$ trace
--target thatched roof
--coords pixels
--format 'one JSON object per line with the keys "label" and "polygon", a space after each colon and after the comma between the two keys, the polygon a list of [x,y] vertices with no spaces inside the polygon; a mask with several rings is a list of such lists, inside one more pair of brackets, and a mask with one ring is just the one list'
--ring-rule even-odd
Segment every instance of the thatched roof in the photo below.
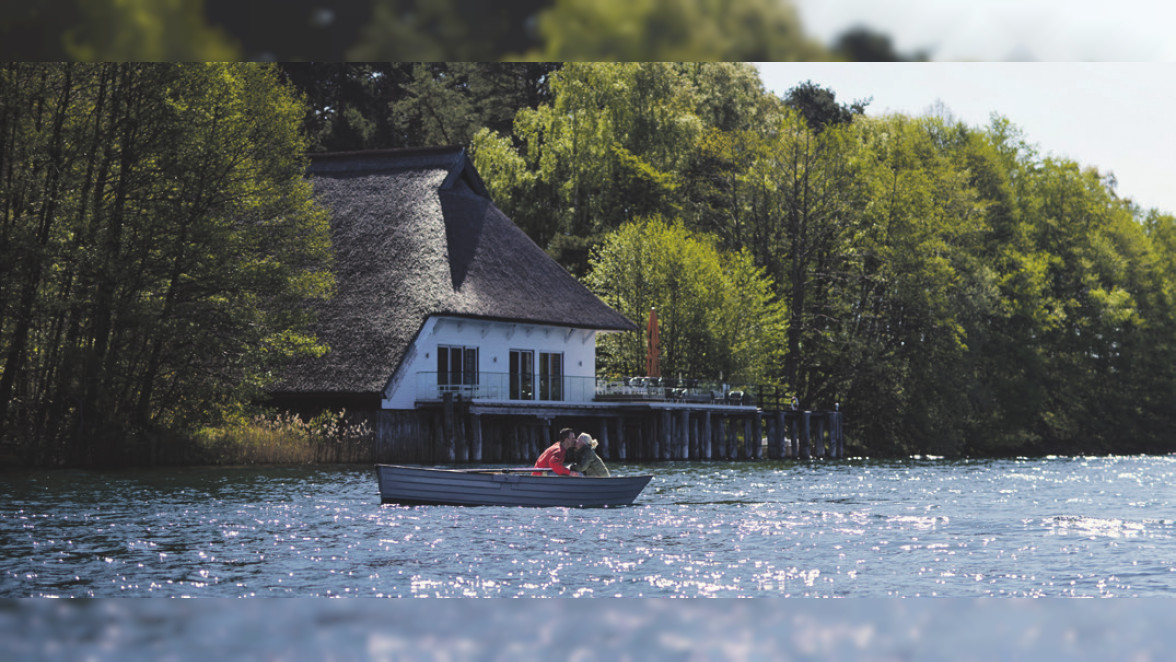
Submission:
{"label": "thatched roof", "polygon": [[596,297],[541,249],[491,202],[483,184],[462,147],[324,154],[313,156],[310,174],[318,201],[330,210],[333,245],[336,253],[337,293],[333,299],[319,304],[318,337],[332,348],[326,356],[294,364],[272,394],[378,394],[400,365],[405,352],[429,315],[535,323],[585,329],[629,331],[639,327]]}

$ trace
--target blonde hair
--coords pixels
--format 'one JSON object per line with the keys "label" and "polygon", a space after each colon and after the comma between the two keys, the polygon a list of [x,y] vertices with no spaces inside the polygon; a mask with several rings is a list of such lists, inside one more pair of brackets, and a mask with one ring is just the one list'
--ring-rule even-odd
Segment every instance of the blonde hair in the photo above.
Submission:
{"label": "blonde hair", "polygon": [[581,433],[578,438],[577,442],[582,444],[587,445],[595,449],[598,445],[599,442],[595,439],[591,437],[588,433]]}

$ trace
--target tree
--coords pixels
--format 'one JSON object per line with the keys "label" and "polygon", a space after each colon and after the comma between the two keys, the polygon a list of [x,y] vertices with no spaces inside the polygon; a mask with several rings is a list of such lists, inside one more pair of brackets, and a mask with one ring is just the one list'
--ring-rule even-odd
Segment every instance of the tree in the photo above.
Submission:
{"label": "tree", "polygon": [[[521,111],[515,118],[511,137],[492,132],[480,138],[481,155],[504,154],[509,148],[519,155],[512,163],[524,165],[530,176],[510,175],[512,182],[529,181],[526,199],[507,195],[494,173],[505,172],[501,167],[485,163],[475,150],[475,165],[491,174],[485,178],[488,186],[510,216],[524,228],[546,228],[531,236],[576,275],[586,274],[589,244],[599,241],[601,235],[629,221],[656,214],[677,218],[683,210],[683,174],[689,166],[695,146],[705,127],[703,116],[735,126],[749,126],[763,109],[761,88],[752,83],[747,65],[650,63],[569,63],[551,76],[551,103]],[[733,100],[721,101],[718,93],[703,92],[706,83],[722,81],[724,90],[738,91]],[[485,149],[493,141],[501,142],[501,148]]]}
{"label": "tree", "polygon": [[[112,461],[138,430],[185,428],[217,420],[218,415],[255,395],[287,356],[321,350],[305,331],[308,321],[301,302],[330,292],[329,243],[325,214],[314,205],[304,174],[303,109],[270,68],[251,65],[8,65],[0,82],[5,102],[0,120],[7,142],[0,165],[3,180],[3,263],[12,264],[9,285],[0,294],[0,419],[8,436],[38,446],[46,462],[90,463]],[[41,107],[29,113],[20,106],[36,99]]]}
{"label": "tree", "polygon": [[560,65],[543,63],[408,63],[282,63],[282,74],[305,95],[308,106],[306,124],[314,151],[336,151],[461,144],[467,145],[481,128],[509,133],[515,114],[524,109],[536,107],[549,100],[548,78]]}
{"label": "tree", "polygon": [[819,134],[827,127],[850,123],[855,117],[863,115],[870,100],[858,100],[848,106],[836,103],[836,94],[831,90],[819,86],[810,80],[787,91],[785,103],[790,107],[798,111],[805,119],[810,129]]}
{"label": "tree", "polygon": [[848,346],[853,348],[854,362],[844,367],[849,385],[847,400],[864,405],[859,414],[875,428],[874,448],[887,452],[960,454],[966,440],[962,432],[971,415],[967,396],[970,376],[969,329],[986,315],[994,299],[990,274],[974,256],[983,225],[982,206],[954,154],[955,142],[965,136],[956,127],[935,118],[911,119],[893,116],[861,124],[863,176],[868,204],[861,210],[854,237],[859,257],[855,257],[854,303],[844,325]]}
{"label": "tree", "polygon": [[[786,324],[785,307],[774,298],[772,282],[745,252],[725,253],[718,250],[712,237],[689,232],[679,223],[669,224],[657,218],[629,223],[608,234],[594,255],[586,282],[602,299],[632,319],[645,319],[651,306],[659,310],[661,365],[663,375],[753,384],[764,383],[777,367]],[[618,334],[601,339],[598,369],[607,374],[640,374],[645,366],[645,341],[633,334]]]}
{"label": "tree", "polygon": [[859,26],[850,29],[840,35],[835,41],[833,48],[834,53],[848,61],[867,62],[927,61],[929,58],[927,52],[918,52],[910,56],[904,56],[896,51],[891,38],[887,35],[864,26]]}

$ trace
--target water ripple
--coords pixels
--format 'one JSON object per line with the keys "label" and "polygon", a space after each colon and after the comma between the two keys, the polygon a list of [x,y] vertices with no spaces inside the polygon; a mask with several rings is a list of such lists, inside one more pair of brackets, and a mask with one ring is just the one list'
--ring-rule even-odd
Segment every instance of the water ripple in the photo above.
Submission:
{"label": "water ripple", "polygon": [[1176,564],[1169,553],[1176,535],[1169,485],[1176,476],[1176,462],[1165,456],[955,462],[925,458],[906,461],[671,463],[615,467],[620,472],[653,472],[657,477],[634,507],[603,509],[379,506],[373,472],[367,467],[320,469],[196,469],[106,473],[50,472],[8,474],[0,487],[0,597],[291,596],[484,597],[900,597],[1176,596]]}

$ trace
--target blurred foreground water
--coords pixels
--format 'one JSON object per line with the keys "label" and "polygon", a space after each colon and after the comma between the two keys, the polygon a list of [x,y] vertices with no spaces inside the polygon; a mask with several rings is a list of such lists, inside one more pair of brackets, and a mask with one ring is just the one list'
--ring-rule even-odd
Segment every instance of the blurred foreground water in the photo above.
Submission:
{"label": "blurred foreground water", "polygon": [[1119,600],[1003,599],[708,600],[297,600],[188,600],[0,601],[0,657],[7,660],[379,660],[522,660],[537,659],[591,661],[685,660],[903,660],[907,661],[972,660],[1163,660],[1175,643],[1168,600]]}

